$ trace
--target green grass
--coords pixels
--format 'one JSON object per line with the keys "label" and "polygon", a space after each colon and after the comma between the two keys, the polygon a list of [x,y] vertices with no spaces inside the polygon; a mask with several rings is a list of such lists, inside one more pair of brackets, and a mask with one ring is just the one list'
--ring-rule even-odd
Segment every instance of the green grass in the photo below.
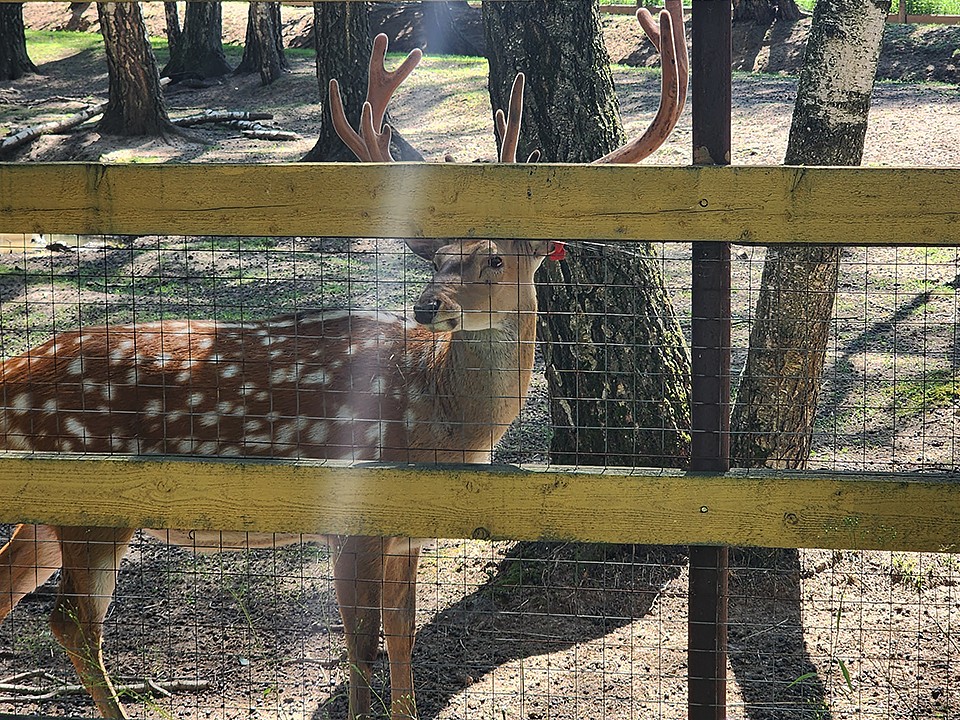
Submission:
{"label": "green grass", "polygon": [[94,51],[98,53],[103,53],[103,44],[102,37],[96,33],[64,31],[51,31],[25,30],[29,57],[38,64],[56,61],[82,53]]}
{"label": "green grass", "polygon": [[960,399],[960,380],[953,369],[943,369],[928,372],[921,378],[914,380],[898,380],[894,390],[897,404],[900,410],[913,414],[918,414],[942,407],[948,406]]}

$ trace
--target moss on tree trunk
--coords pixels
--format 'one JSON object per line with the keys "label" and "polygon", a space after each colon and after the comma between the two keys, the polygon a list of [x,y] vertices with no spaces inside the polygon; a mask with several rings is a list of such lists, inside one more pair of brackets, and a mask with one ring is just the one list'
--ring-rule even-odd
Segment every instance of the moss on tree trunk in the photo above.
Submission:
{"label": "moss on tree trunk", "polygon": [[[551,446],[552,461],[565,464],[644,466],[681,466],[689,453],[689,362],[683,335],[664,284],[660,265],[649,244],[574,244],[565,262],[547,264],[541,272],[538,296],[543,311],[540,326],[546,359],[554,433]],[[527,78],[520,158],[537,148],[548,162],[589,162],[611,151],[625,141],[606,51],[603,44],[597,3],[580,0],[532,0],[528,2],[484,2],[484,26],[490,64],[490,94],[494,108],[507,108],[510,86],[517,71],[526,73]]]}

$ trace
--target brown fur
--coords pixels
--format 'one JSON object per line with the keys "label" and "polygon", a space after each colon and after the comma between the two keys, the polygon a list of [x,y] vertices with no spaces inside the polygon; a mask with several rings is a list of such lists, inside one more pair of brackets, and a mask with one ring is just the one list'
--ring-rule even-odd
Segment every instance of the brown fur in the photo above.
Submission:
{"label": "brown fur", "polygon": [[[548,243],[465,241],[444,245],[421,241],[410,245],[436,263],[437,271],[418,302],[438,307],[430,329],[385,313],[306,313],[239,325],[212,321],[167,321],[66,332],[0,366],[3,406],[0,410],[0,443],[5,450],[330,458],[403,462],[484,462],[524,403],[533,365],[536,307],[533,274],[547,252]],[[134,530],[20,525],[0,554],[0,621],[29,593],[60,569],[60,595],[50,623],[104,717],[126,717],[100,655],[102,623],[115,587],[117,568]],[[422,541],[402,538],[317,536],[308,539],[335,547],[335,587],[344,623],[350,671],[350,715],[364,716],[370,709],[370,676],[382,623],[389,655],[394,720],[416,716],[411,660],[414,638],[416,569]],[[167,542],[217,546],[222,534],[147,530]],[[242,536],[246,545],[300,542],[300,537]]]}

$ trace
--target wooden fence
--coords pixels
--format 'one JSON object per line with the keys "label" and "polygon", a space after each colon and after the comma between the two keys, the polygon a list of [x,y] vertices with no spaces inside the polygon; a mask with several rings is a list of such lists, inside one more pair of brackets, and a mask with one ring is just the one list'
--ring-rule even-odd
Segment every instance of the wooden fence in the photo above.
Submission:
{"label": "wooden fence", "polygon": [[[914,24],[932,24],[955,25],[960,24],[960,15],[948,15],[914,14],[909,13],[908,1],[900,0],[898,12],[889,14],[887,18],[887,23]],[[621,5],[600,5],[600,11],[604,14],[618,14],[631,15],[636,12],[638,4],[623,4]],[[659,9],[648,5],[651,10]]]}
{"label": "wooden fence", "polygon": [[[547,165],[198,165],[0,164],[0,229],[11,233],[289,235],[347,236],[508,237],[635,241],[729,240],[733,242],[880,245],[960,245],[960,169],[799,168],[781,167],[638,167]],[[718,474],[648,470],[536,469],[469,467],[416,469],[320,462],[22,456],[8,453],[0,462],[1,521],[100,525],[457,537],[953,551],[960,536],[960,484],[943,475],[741,471]],[[907,205],[890,203],[907,188],[913,201]]]}

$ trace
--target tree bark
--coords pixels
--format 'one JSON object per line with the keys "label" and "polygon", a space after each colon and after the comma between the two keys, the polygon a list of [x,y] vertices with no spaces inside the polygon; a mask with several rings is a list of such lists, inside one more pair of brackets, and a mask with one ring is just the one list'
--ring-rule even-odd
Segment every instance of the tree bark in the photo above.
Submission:
{"label": "tree bark", "polygon": [[109,82],[109,94],[108,103],[98,127],[102,132],[111,134],[163,136],[177,131],[170,122],[163,101],[157,63],[148,38],[145,24],[138,3],[97,3],[107,59]]}
{"label": "tree bark", "polygon": [[[802,468],[809,456],[839,267],[839,248],[779,246],[768,248],[746,365],[743,372],[732,419],[732,458],[734,465]],[[792,165],[859,165],[862,155],[870,102],[888,3],[871,0],[820,0],[816,6],[797,95],[785,164]]]}
{"label": "tree bark", "polygon": [[187,1],[185,11],[182,37],[176,48],[171,48],[170,59],[161,74],[176,82],[186,78],[203,79],[220,77],[231,72],[231,68],[225,58],[222,42],[222,10],[220,2],[207,2],[203,0]]}
{"label": "tree bark", "polygon": [[462,33],[457,18],[469,13],[470,9],[466,0],[458,0],[454,2],[439,2],[432,0],[427,0],[420,3],[426,39],[425,48],[426,52],[433,55],[450,54],[478,54],[480,50]]}
{"label": "tree bark", "polygon": [[27,52],[21,3],[12,3],[8,4],[0,3],[0,80],[8,81],[18,79],[24,75],[38,73],[38,69],[30,59]]}
{"label": "tree bark", "polygon": [[180,45],[182,41],[182,32],[179,17],[177,2],[164,2],[164,6],[166,26],[166,34],[168,41],[168,50],[171,58],[180,52]]}
{"label": "tree bark", "polygon": [[[314,26],[317,45],[316,62],[318,84],[323,110],[318,140],[314,146],[301,160],[309,162],[332,162],[355,161],[355,157],[336,135],[329,112],[329,81],[334,78],[339,81],[345,112],[353,127],[358,129],[361,110],[366,94],[370,53],[372,46],[367,3],[355,2],[314,2]],[[404,140],[395,128],[391,148],[393,157],[401,160],[418,161],[424,158]]]}
{"label": "tree bark", "polygon": [[280,2],[250,2],[248,10],[248,18],[243,58],[234,73],[246,73],[259,72],[263,85],[268,85],[278,78],[289,69],[284,52],[281,30]]}
{"label": "tree bark", "polygon": [[794,21],[802,18],[802,12],[794,0],[734,0],[733,22],[753,23],[760,25],[771,25],[775,20]]}
{"label": "tree bark", "polygon": [[[689,360],[684,339],[651,244],[576,244],[563,262],[544,264],[537,292],[542,309],[540,327],[547,367],[553,429],[551,460],[563,464],[682,467],[689,456]],[[507,108],[510,84],[518,70],[528,75],[520,157],[540,148],[547,162],[590,162],[625,142],[607,54],[602,41],[598,3],[579,0],[532,0],[528,2],[483,2],[484,25],[490,64],[490,94],[494,108]]]}

